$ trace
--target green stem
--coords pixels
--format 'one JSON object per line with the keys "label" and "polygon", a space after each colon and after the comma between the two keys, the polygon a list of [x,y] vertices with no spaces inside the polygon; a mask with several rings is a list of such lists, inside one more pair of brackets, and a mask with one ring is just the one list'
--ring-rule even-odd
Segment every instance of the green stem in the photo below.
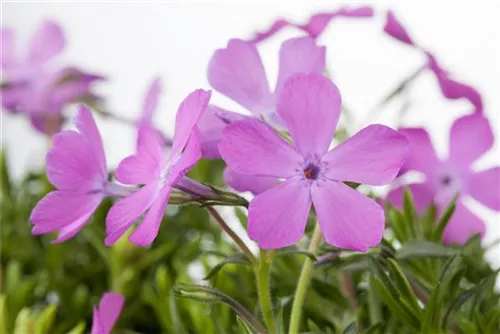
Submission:
{"label": "green stem", "polygon": [[270,292],[270,270],[274,254],[275,253],[271,251],[261,250],[260,253],[261,254],[259,263],[257,264],[256,269],[257,286],[260,305],[264,320],[268,330],[269,334],[276,334],[276,326],[274,318],[271,299]]}
{"label": "green stem", "polygon": [[[311,278],[312,274],[313,262],[310,258],[306,258],[303,265],[296,290],[291,314],[289,330],[289,334],[295,334],[299,333],[300,326],[301,320],[301,315],[304,301],[305,297]],[[320,229],[317,223],[316,224],[310,243],[308,250],[312,254],[316,255],[321,243],[322,237]]]}

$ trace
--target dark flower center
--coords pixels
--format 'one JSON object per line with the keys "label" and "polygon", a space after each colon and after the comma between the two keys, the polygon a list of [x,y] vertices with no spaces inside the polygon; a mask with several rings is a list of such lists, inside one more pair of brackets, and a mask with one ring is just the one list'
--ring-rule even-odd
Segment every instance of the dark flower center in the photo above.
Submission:
{"label": "dark flower center", "polygon": [[452,182],[452,178],[450,176],[446,175],[444,176],[440,179],[440,181],[441,185],[445,187],[449,186]]}
{"label": "dark flower center", "polygon": [[311,163],[305,167],[303,171],[306,178],[312,180],[316,180],[318,177],[320,172],[320,168],[316,165]]}

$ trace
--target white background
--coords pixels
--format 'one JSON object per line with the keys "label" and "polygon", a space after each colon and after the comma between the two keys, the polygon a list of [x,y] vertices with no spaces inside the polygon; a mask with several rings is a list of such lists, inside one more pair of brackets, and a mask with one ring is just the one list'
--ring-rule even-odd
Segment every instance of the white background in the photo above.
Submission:
{"label": "white background", "polygon": [[[175,111],[180,101],[194,88],[209,88],[206,76],[207,63],[214,49],[224,47],[229,38],[250,36],[256,29],[264,29],[279,15],[303,23],[314,12],[335,9],[342,5],[372,5],[377,11],[374,19],[339,19],[332,23],[318,42],[328,46],[327,62],[347,106],[355,112],[358,127],[366,124],[366,118],[384,95],[425,61],[418,53],[383,34],[384,11],[391,7],[415,41],[434,52],[442,64],[459,79],[476,87],[482,93],[486,111],[498,140],[493,150],[479,161],[479,167],[488,167],[500,164],[500,149],[498,143],[499,125],[499,58],[499,1],[413,1],[341,2],[324,1],[256,1],[154,2],[86,2],[2,3],[2,26],[16,29],[17,46],[25,47],[29,37],[44,19],[53,19],[61,23],[66,32],[67,48],[60,58],[61,64],[73,64],[90,71],[106,75],[109,79],[97,89],[107,99],[108,109],[133,120],[139,115],[145,90],[154,76],[161,76],[164,86],[160,106],[155,117],[158,126],[168,132],[172,131]],[[403,121],[404,125],[427,126],[440,152],[446,153],[449,128],[452,120],[472,110],[466,101],[449,102],[443,98],[432,75],[426,74],[418,80],[411,92],[412,111]],[[49,143],[41,136],[32,131],[27,120],[2,113],[2,146],[8,149],[11,170],[19,177],[27,169],[42,165]],[[125,156],[133,152],[135,137],[133,129],[124,125],[98,119],[110,166],[114,166]],[[263,45],[262,50],[271,85],[275,82],[277,71],[277,52],[281,40],[299,34],[291,28]],[[487,244],[500,236],[499,215],[472,202],[474,212],[485,218],[488,225]],[[401,101],[396,101],[377,121],[394,125],[394,115]],[[212,101],[228,108],[236,105],[214,92]],[[499,247],[489,256],[500,264]]]}

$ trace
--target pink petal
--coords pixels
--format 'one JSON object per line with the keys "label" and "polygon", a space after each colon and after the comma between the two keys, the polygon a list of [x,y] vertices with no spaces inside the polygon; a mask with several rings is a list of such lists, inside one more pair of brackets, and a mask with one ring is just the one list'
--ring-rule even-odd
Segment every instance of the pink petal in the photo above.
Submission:
{"label": "pink petal", "polygon": [[500,211],[500,167],[495,167],[479,172],[474,172],[472,173],[469,181],[468,188],[469,193],[472,197],[486,206],[491,209],[496,211]]}
{"label": "pink petal", "polygon": [[101,167],[101,161],[97,158],[93,149],[85,136],[73,131],[66,131],[56,135],[53,140],[53,146],[46,156],[46,171],[49,181],[57,188],[61,190],[75,190],[82,191],[97,190],[101,189],[103,182],[107,180],[106,176],[103,177],[103,171]]}
{"label": "pink petal", "polygon": [[398,132],[384,125],[370,125],[357,133],[330,151],[322,158],[322,162],[326,163],[326,176],[332,180],[349,181],[374,185],[384,185],[393,181],[408,156],[409,147],[408,142],[405,137]]}
{"label": "pink petal", "polygon": [[58,54],[63,50],[65,45],[64,34],[61,27],[54,22],[46,21],[32,37],[28,58],[29,61],[33,63],[42,63],[49,60]]}
{"label": "pink petal", "polygon": [[[71,229],[80,229],[89,219],[101,202],[104,197],[101,193],[82,193],[67,191],[52,191],[43,198],[38,203],[31,213],[30,220],[34,225],[32,233],[36,235],[48,233],[69,227]],[[64,229],[63,233],[68,231]]]}
{"label": "pink petal", "polygon": [[256,119],[248,119],[229,124],[223,131],[223,138],[219,145],[219,152],[230,168],[235,172],[246,175],[280,177],[289,177],[297,174],[296,170],[303,161],[303,158],[271,128],[266,124]]}
{"label": "pink petal", "polygon": [[384,211],[381,206],[371,199],[346,185],[340,182],[332,181],[328,180],[322,183],[313,185],[311,189],[311,197],[318,217],[318,221],[325,239],[328,243],[336,247],[350,249],[356,251],[366,252],[368,248],[378,245],[382,238],[385,224]]}
{"label": "pink petal", "polygon": [[209,64],[208,75],[208,79],[212,87],[221,93],[231,98],[247,109],[257,114],[271,110],[273,106],[273,99],[270,92],[264,68],[257,50],[255,46],[251,43],[236,39],[231,39],[225,49],[220,49],[215,52]]}
{"label": "pink petal", "polygon": [[309,186],[301,181],[300,177],[295,177],[285,181],[281,184],[270,189],[256,196],[251,202],[249,207],[248,226],[248,234],[251,239],[257,241],[260,247],[266,249],[272,249],[290,246],[298,242],[303,236],[310,210],[311,203]]}
{"label": "pink petal", "polygon": [[325,58],[326,48],[323,46],[318,46],[311,37],[302,37],[288,40],[283,43],[280,50],[280,56],[278,81],[276,89],[277,96],[279,96],[283,85],[290,76],[295,73],[316,73],[320,74],[324,73],[325,67]]}
{"label": "pink petal", "polygon": [[341,98],[340,93],[334,83],[325,76],[314,73],[309,74],[295,74],[290,77],[285,84],[281,94],[278,98],[277,109],[277,113],[283,120],[287,126],[297,149],[304,157],[321,157],[326,153],[333,137],[341,111]]}
{"label": "pink petal", "polygon": [[182,151],[186,145],[191,135],[191,133],[201,116],[207,107],[211,96],[211,91],[207,91],[200,89],[198,89],[188,95],[181,104],[177,112],[176,119],[174,136],[170,155],[171,159],[177,157]]}
{"label": "pink petal", "polygon": [[12,29],[5,28],[1,28],[0,33],[0,60],[1,68],[4,69],[10,68],[16,65],[16,59],[14,33]]}
{"label": "pink petal", "polygon": [[283,19],[277,19],[267,30],[260,32],[256,32],[253,38],[247,41],[253,43],[258,43],[262,41],[267,39],[275,34],[279,31],[284,28],[290,24],[289,22]]}
{"label": "pink petal", "polygon": [[224,179],[229,186],[235,190],[242,192],[249,191],[256,195],[261,193],[273,187],[278,183],[278,179],[274,177],[266,177],[252,176],[239,174],[233,171],[229,168],[224,169]]}
{"label": "pink petal", "polygon": [[426,183],[411,184],[404,187],[400,187],[390,191],[387,196],[387,200],[395,207],[399,209],[403,209],[404,193],[404,189],[408,187],[412,195],[417,212],[421,214],[432,204],[434,203],[436,195],[437,190],[435,189],[434,185],[429,182],[424,182]]}
{"label": "pink petal", "polygon": [[136,245],[145,247],[150,245],[154,240],[158,234],[160,226],[168,201],[171,189],[173,189],[169,186],[165,186],[160,193],[151,207],[146,214],[144,219],[136,228],[133,233],[129,236],[129,240]]}
{"label": "pink petal", "polygon": [[218,112],[223,112],[223,110],[213,105],[208,105],[207,109],[202,115],[198,123],[198,127],[200,131],[201,150],[204,158],[211,159],[216,159],[220,157],[217,146],[222,138],[222,131],[227,124],[219,117],[217,115]]}
{"label": "pink petal", "polygon": [[88,143],[97,161],[100,168],[102,178],[107,180],[107,169],[105,156],[104,149],[101,136],[96,124],[94,120],[91,112],[89,108],[85,106],[79,106],[77,113],[74,120],[76,128],[78,129],[80,133]]}
{"label": "pink petal", "polygon": [[435,152],[429,135],[425,129],[421,128],[403,128],[398,130],[408,139],[410,149],[408,157],[401,170],[401,174],[407,171],[412,170],[418,171],[424,173],[430,178],[434,178],[439,161]]}
{"label": "pink petal", "polygon": [[387,34],[400,41],[407,44],[411,45],[415,45],[405,29],[401,24],[392,11],[389,10],[387,13],[385,27],[384,25],[384,30]]}
{"label": "pink petal", "polygon": [[172,164],[170,172],[168,176],[167,182],[169,186],[173,187],[179,180],[183,178],[186,173],[198,162],[201,157],[201,152],[199,135],[199,131],[195,125],[188,141],[184,151],[177,161],[171,161]]}
{"label": "pink petal", "polygon": [[91,332],[91,334],[106,334],[110,333],[114,326],[122,310],[124,303],[124,298],[120,293],[109,292],[104,294],[102,298],[98,307],[94,309],[93,318],[93,322]]}
{"label": "pink petal", "polygon": [[142,214],[146,212],[157,198],[159,191],[159,184],[155,182],[147,185],[143,187],[129,196],[116,202],[110,209],[106,218],[106,234],[105,245],[109,246],[116,242],[131,225],[140,218]]}
{"label": "pink petal", "polygon": [[455,210],[443,234],[443,242],[446,244],[465,244],[469,238],[475,234],[479,233],[483,238],[486,232],[486,225],[462,203],[458,201]]}
{"label": "pink petal", "polygon": [[159,95],[161,91],[161,82],[160,78],[155,78],[152,82],[146,94],[143,106],[142,116],[140,122],[143,125],[151,125],[153,118],[153,114],[157,107],[159,98]]}
{"label": "pink petal", "polygon": [[465,116],[456,120],[452,126],[450,136],[450,143],[449,160],[458,166],[463,167],[468,167],[481,156],[485,153],[490,150],[493,145],[494,137],[488,119],[479,113]]}
{"label": "pink petal", "polygon": [[160,138],[156,130],[148,127],[143,127],[139,129],[138,142],[138,152],[134,155],[128,157],[122,160],[115,171],[115,176],[118,181],[127,184],[148,184],[159,178],[159,175],[165,163],[165,156]]}

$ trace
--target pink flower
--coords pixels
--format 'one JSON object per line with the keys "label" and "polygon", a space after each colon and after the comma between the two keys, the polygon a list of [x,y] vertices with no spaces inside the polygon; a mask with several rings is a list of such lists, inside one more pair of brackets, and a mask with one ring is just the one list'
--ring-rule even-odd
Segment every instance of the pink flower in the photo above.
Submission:
{"label": "pink flower", "polygon": [[121,294],[112,292],[106,292],[102,297],[98,307],[94,308],[93,313],[93,319],[92,323],[91,334],[110,334],[122,310],[124,303],[124,298]]}
{"label": "pink flower", "polygon": [[90,91],[91,85],[102,77],[85,73],[75,68],[54,69],[52,61],[64,49],[65,43],[62,29],[55,23],[47,20],[33,36],[28,53],[25,58],[17,57],[14,42],[14,34],[12,30],[5,28],[1,29],[1,41],[2,45],[1,62],[3,86],[1,91],[2,99],[2,107],[11,112],[24,112],[28,114],[34,126],[38,130],[48,134],[58,132],[63,119],[61,113],[64,105],[79,99],[98,100]]}
{"label": "pink flower", "polygon": [[122,196],[128,191],[119,186],[108,182],[106,162],[101,137],[88,107],[80,106],[75,117],[75,124],[78,131],[65,131],[58,134],[53,138],[53,146],[46,156],[46,170],[48,181],[58,189],[49,193],[36,205],[31,214],[31,221],[34,225],[32,233],[36,235],[59,231],[58,238],[53,242],[61,242],[71,238],[79,232],[89,219],[101,202],[107,196]]}
{"label": "pink flower", "polygon": [[[417,210],[421,213],[432,204],[436,204],[441,213],[456,194],[460,194],[455,211],[444,232],[443,239],[447,244],[454,243],[464,244],[472,234],[480,233],[483,237],[485,230],[485,224],[465,206],[462,200],[469,196],[493,210],[500,211],[500,167],[495,167],[482,171],[476,172],[471,168],[474,162],[491,148],[493,144],[493,134],[488,121],[483,115],[477,113],[457,119],[453,124],[450,135],[449,157],[445,160],[440,160],[435,153],[428,133],[423,128],[407,128],[399,130],[408,138],[410,145],[410,154],[401,172],[414,171],[422,173],[426,180],[422,183],[413,183],[408,186],[413,196]],[[389,201],[397,207],[401,207],[403,196],[403,187],[393,190],[388,196]]]}
{"label": "pink flower", "polygon": [[[276,87],[273,92],[269,88],[267,77],[260,57],[254,44],[236,39],[230,40],[227,47],[216,51],[210,62],[208,74],[209,81],[216,90],[229,97],[250,111],[253,118],[264,119],[278,128],[283,129],[285,125],[275,111],[276,97],[282,89],[285,81],[293,74],[297,72],[310,73],[323,73],[325,69],[325,47],[318,46],[310,36],[286,40],[281,47],[279,55],[279,73]],[[217,147],[221,139],[223,129],[228,123],[250,117],[224,110],[215,106],[210,106],[200,121],[200,127],[203,157],[212,159],[220,157]],[[240,177],[233,171],[225,172],[226,180],[233,188],[243,191],[250,190],[257,193],[268,188],[259,186],[262,182],[250,176]]]}
{"label": "pink flower", "polygon": [[336,11],[316,14],[310,17],[307,23],[302,25],[293,23],[283,19],[279,19],[272,24],[266,31],[258,32],[248,42],[257,43],[262,42],[275,34],[279,31],[288,26],[294,27],[304,32],[312,38],[316,38],[320,36],[332,19],[340,17],[357,17],[361,18],[373,16],[373,9],[370,7],[361,7],[353,9],[347,8],[342,8]]}
{"label": "pink flower", "polygon": [[151,244],[156,237],[161,223],[171,190],[187,172],[201,158],[199,131],[196,125],[202,113],[207,107],[211,93],[203,90],[195,90],[181,104],[177,113],[174,137],[170,154],[167,160],[162,143],[157,133],[146,127],[139,131],[138,149],[136,154],[126,158],[119,164],[115,174],[116,179],[125,184],[145,184],[142,188],[129,196],[115,203],[110,210],[106,219],[106,235],[105,244],[109,246],[118,240],[130,226],[144,214],[144,218],[131,234],[129,240],[137,245],[144,246]]}
{"label": "pink flower", "polygon": [[219,148],[220,153],[231,169],[238,173],[252,176],[281,178],[283,182],[256,196],[250,203],[248,234],[263,248],[278,248],[292,245],[302,238],[311,206],[315,207],[321,229],[327,242],[335,246],[355,250],[364,251],[380,242],[384,228],[384,211],[377,203],[341,182],[348,181],[378,185],[389,184],[397,174],[407,155],[408,145],[403,135],[383,125],[372,125],[362,130],[332,150],[328,151],[340,115],[341,99],[338,89],[327,77],[315,73],[294,75],[289,78],[278,96],[277,113],[286,125],[294,142],[293,146],[280,137],[271,127],[259,120],[249,119],[233,122],[225,128]]}
{"label": "pink flower", "polygon": [[401,24],[392,11],[387,11],[386,22],[384,28],[384,32],[396,39],[415,48],[421,52],[423,52],[428,62],[427,66],[435,75],[442,93],[445,98],[454,100],[464,98],[470,102],[474,108],[475,112],[483,113],[483,105],[482,98],[478,91],[472,87],[452,79],[449,74],[441,68],[437,62],[436,58],[432,53],[427,51],[414,42],[405,29]]}

